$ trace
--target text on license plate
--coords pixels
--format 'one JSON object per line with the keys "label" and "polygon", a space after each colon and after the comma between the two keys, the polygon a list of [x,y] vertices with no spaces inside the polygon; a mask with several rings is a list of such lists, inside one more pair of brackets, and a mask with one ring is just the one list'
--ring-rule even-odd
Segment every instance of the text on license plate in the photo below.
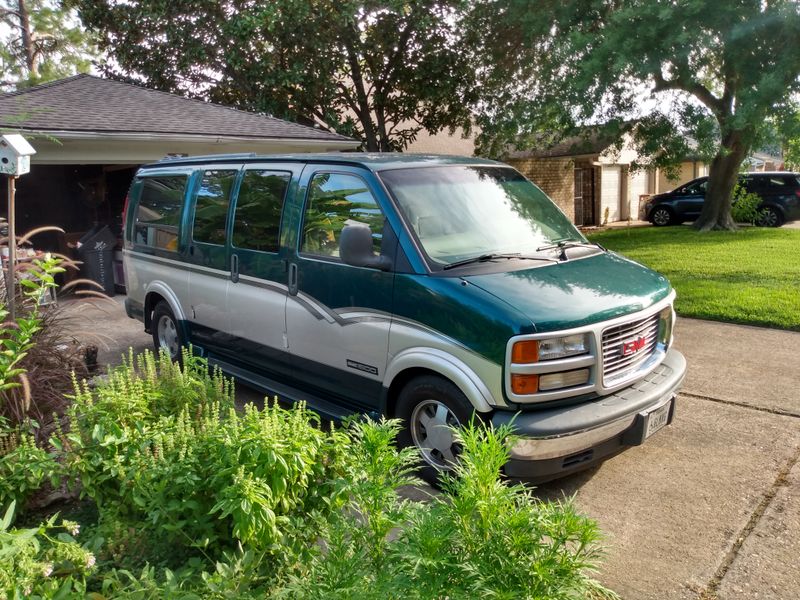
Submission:
{"label": "text on license plate", "polygon": [[648,417],[645,437],[647,438],[667,424],[667,423],[672,402],[670,401],[663,406],[649,413]]}

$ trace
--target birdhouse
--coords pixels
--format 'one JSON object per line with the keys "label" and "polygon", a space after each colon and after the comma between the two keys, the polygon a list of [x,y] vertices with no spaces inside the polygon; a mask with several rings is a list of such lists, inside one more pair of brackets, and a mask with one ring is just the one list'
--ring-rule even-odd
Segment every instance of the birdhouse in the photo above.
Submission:
{"label": "birdhouse", "polygon": [[14,177],[26,174],[30,171],[30,156],[36,152],[32,146],[25,140],[23,136],[16,134],[7,134],[0,136],[0,174]]}

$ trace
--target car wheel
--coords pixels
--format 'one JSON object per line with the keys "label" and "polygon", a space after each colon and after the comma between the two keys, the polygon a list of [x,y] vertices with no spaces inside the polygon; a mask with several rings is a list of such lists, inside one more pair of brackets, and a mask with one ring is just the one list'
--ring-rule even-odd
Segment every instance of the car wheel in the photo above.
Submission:
{"label": "car wheel", "polygon": [[760,210],[757,225],[764,227],[779,227],[783,224],[783,220],[782,216],[777,209],[767,206]]}
{"label": "car wheel", "polygon": [[672,210],[664,207],[656,207],[651,214],[651,219],[652,223],[656,226],[666,226],[672,224],[673,220]]}
{"label": "car wheel", "polygon": [[422,468],[420,474],[426,481],[435,485],[441,473],[451,471],[460,451],[453,429],[468,423],[472,417],[474,409],[462,392],[452,383],[438,376],[421,376],[410,381],[402,390],[398,398],[396,415],[403,420],[404,427],[398,438],[399,445],[403,447],[413,446],[417,448],[422,458]]}
{"label": "car wheel", "polygon": [[173,361],[177,361],[181,359],[181,348],[184,344],[178,323],[172,311],[166,302],[160,301],[156,306],[153,312],[151,327],[155,350],[158,354],[162,349],[166,350]]}

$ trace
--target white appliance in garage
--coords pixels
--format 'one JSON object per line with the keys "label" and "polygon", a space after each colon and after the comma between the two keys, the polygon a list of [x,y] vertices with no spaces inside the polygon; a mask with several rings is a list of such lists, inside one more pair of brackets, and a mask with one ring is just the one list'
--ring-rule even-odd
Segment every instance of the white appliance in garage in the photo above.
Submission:
{"label": "white appliance in garage", "polygon": [[650,175],[648,171],[644,170],[640,170],[635,172],[631,173],[629,183],[629,191],[628,195],[630,210],[629,214],[631,219],[635,220],[640,219],[640,204],[641,196],[649,194],[649,189]]}

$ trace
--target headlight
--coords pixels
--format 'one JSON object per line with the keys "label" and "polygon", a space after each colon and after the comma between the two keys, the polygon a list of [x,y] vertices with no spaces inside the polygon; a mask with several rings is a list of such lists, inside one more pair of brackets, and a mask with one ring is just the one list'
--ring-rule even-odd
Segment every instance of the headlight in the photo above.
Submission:
{"label": "headlight", "polygon": [[589,336],[585,333],[540,340],[526,340],[515,343],[512,348],[512,364],[527,364],[589,353]]}
{"label": "headlight", "polygon": [[587,353],[589,351],[588,344],[588,335],[583,333],[567,336],[547,339],[538,341],[538,350],[539,360],[549,360]]}

